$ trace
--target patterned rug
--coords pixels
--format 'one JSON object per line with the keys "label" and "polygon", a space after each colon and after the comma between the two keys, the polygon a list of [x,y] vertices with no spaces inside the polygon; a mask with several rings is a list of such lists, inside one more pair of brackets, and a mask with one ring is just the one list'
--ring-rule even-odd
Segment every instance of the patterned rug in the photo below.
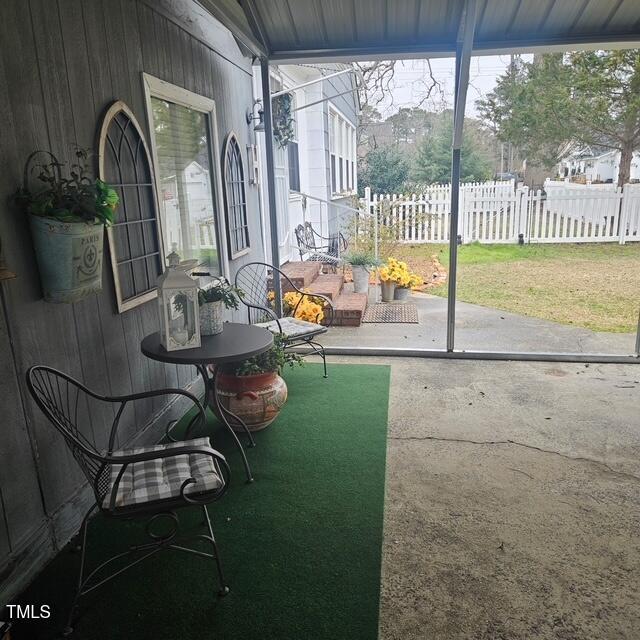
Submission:
{"label": "patterned rug", "polygon": [[365,323],[405,323],[418,324],[418,317],[417,308],[414,304],[402,303],[377,303],[367,307],[362,322]]}

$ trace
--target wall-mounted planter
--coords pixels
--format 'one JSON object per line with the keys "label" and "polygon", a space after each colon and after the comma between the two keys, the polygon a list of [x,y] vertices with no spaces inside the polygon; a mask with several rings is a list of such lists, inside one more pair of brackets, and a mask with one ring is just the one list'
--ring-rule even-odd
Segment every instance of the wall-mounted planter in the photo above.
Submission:
{"label": "wall-mounted planter", "polygon": [[102,266],[104,227],[102,224],[75,223],[63,222],[49,218],[29,215],[31,230],[45,302],[57,303],[73,303],[102,289]]}

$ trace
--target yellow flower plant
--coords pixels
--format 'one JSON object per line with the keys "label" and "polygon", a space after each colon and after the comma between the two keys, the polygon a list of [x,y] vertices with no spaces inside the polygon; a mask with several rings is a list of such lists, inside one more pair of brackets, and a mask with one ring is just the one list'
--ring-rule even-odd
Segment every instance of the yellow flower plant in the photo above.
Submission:
{"label": "yellow flower plant", "polygon": [[394,282],[398,287],[411,288],[421,285],[423,282],[422,277],[417,274],[410,271],[407,263],[391,257],[389,257],[386,264],[379,269],[379,277],[384,282]]}
{"label": "yellow flower plant", "polygon": [[[309,291],[303,289],[303,293],[295,291],[289,292],[283,294],[283,311],[288,315],[292,314],[295,318],[318,324],[320,324],[324,318],[324,301],[320,298],[302,294]],[[271,290],[267,293],[269,302],[275,301],[275,292]]]}

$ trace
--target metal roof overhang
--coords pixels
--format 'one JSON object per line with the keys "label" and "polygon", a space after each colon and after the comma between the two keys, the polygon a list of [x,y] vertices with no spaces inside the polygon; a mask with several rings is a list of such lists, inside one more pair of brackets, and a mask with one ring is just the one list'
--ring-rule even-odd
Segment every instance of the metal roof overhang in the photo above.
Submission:
{"label": "metal roof overhang", "polygon": [[[465,4],[464,0],[198,0],[206,9],[227,26],[254,55],[276,62],[325,60],[342,61],[421,57],[447,57],[455,55],[460,23]],[[636,0],[480,0],[478,4],[473,49],[474,55],[590,48],[640,47],[640,2]]]}

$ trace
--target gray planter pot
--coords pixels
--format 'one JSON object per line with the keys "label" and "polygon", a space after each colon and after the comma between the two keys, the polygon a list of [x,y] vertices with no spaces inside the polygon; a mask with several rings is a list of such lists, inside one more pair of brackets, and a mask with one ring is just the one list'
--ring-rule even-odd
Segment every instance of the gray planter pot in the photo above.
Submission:
{"label": "gray planter pot", "polygon": [[221,300],[219,301],[207,303],[199,306],[200,326],[200,331],[201,335],[215,335],[223,332],[224,312],[225,311],[224,302]]}
{"label": "gray planter pot", "polygon": [[411,290],[410,288],[396,286],[394,293],[394,300],[396,301],[405,302],[409,298]]}
{"label": "gray planter pot", "polygon": [[351,265],[354,287],[354,293],[368,293],[369,287],[369,270],[366,266],[360,265]]}
{"label": "gray planter pot", "polygon": [[30,227],[45,301],[56,303],[73,303],[102,289],[102,262],[104,238],[104,228],[102,224],[75,223],[61,222],[53,219],[30,215]]}
{"label": "gray planter pot", "polygon": [[381,296],[382,302],[392,302],[394,299],[394,294],[396,286],[395,282],[388,281],[384,282],[384,280],[381,284]]}

